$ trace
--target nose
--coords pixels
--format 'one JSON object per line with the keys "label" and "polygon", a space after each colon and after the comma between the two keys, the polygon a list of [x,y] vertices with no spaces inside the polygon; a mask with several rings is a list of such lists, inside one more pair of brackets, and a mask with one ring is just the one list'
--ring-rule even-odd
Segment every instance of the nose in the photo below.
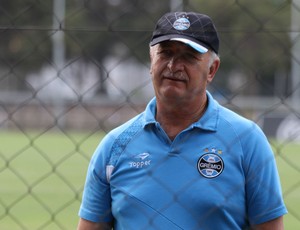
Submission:
{"label": "nose", "polygon": [[181,57],[175,56],[174,56],[171,58],[170,59],[167,65],[167,66],[170,71],[175,72],[179,70],[183,70],[183,64],[180,58]]}

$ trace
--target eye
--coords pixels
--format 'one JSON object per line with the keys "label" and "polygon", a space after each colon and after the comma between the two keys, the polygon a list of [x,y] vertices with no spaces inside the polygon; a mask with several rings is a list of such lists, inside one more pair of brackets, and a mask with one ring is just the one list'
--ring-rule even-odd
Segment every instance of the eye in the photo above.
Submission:
{"label": "eye", "polygon": [[184,60],[190,63],[194,63],[200,60],[199,57],[200,56],[194,53],[188,52],[183,55]]}
{"label": "eye", "polygon": [[158,54],[162,56],[163,57],[170,57],[174,54],[173,53],[170,49],[162,49],[158,51]]}

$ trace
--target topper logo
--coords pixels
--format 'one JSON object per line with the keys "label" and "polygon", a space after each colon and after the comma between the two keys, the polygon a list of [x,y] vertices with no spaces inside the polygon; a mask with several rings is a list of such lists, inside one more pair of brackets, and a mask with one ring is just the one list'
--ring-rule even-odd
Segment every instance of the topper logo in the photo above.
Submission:
{"label": "topper logo", "polygon": [[134,158],[138,160],[130,161],[129,164],[130,168],[142,168],[150,165],[151,164],[151,160],[147,159],[151,156],[150,155],[149,153],[141,153],[134,157]]}

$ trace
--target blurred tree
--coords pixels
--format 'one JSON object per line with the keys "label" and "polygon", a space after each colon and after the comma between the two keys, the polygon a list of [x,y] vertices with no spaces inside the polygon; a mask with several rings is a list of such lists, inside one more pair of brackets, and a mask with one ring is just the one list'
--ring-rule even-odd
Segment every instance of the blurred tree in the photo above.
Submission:
{"label": "blurred tree", "polygon": [[0,1],[0,26],[1,30],[0,43],[0,78],[2,87],[11,87],[19,89],[24,88],[24,76],[26,72],[36,67],[41,65],[45,62],[49,61],[50,44],[49,35],[49,30],[52,24],[52,9],[48,1],[31,1],[16,0],[12,1]]}
{"label": "blurred tree", "polygon": [[[67,8],[69,9],[66,19],[67,31],[66,30],[67,52],[68,58],[79,56],[83,58],[87,61],[92,61],[99,67],[101,82],[103,83],[109,74],[102,64],[102,61],[108,56],[114,56],[122,61],[132,57],[134,57],[142,63],[147,64],[149,59],[148,50],[148,45],[155,21],[162,13],[168,10],[168,1],[163,2],[155,1],[129,0],[108,0],[104,1],[90,0],[77,5],[77,9],[73,8],[75,4],[68,4]],[[100,83],[100,92],[104,93],[106,89],[104,85]]]}
{"label": "blurred tree", "polygon": [[[182,0],[178,10],[191,10],[206,13],[214,19],[220,35],[221,43],[220,53],[222,62],[220,75],[230,75],[230,71],[240,72],[248,78],[239,90],[251,95],[254,91],[263,94],[272,94],[274,90],[273,86],[274,76],[279,72],[288,73],[290,58],[289,26],[290,20],[290,2],[283,0],[250,1],[244,0],[209,0]],[[66,0],[65,20],[62,22],[66,49],[66,66],[78,60],[94,63],[100,71],[100,83],[104,83],[109,73],[103,65],[103,60],[108,56],[115,56],[121,61],[130,57],[134,57],[142,63],[148,66],[149,59],[147,46],[156,21],[164,13],[170,10],[170,6],[173,0],[164,1],[124,0]],[[0,80],[3,88],[7,82],[15,88],[26,88],[25,76],[27,72],[40,69],[44,65],[53,65],[51,56],[52,48],[52,37],[58,28],[52,28],[53,20],[53,0],[14,0],[14,1],[0,1],[0,26],[1,30],[0,43]],[[218,77],[216,81],[216,89],[227,87],[228,78]],[[105,84],[99,84],[100,92],[105,92]]]}
{"label": "blurred tree", "polygon": [[[232,70],[239,71],[246,75],[248,79],[239,90],[247,94],[275,94],[274,83],[275,76],[280,72],[288,76],[290,65],[290,48],[291,46],[289,37],[290,23],[290,2],[283,0],[268,0],[264,1],[254,0],[250,1],[244,0],[223,0],[222,2],[215,0],[208,1],[190,0],[190,5],[191,9],[205,13],[212,17],[218,29],[221,42],[220,46],[221,62],[221,71],[224,75],[228,75]],[[220,88],[226,86],[227,77],[215,79],[219,84]]]}

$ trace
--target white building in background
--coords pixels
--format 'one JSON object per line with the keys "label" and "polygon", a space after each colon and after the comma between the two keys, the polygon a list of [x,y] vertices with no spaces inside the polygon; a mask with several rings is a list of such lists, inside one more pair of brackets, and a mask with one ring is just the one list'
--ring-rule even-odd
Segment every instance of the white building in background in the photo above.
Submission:
{"label": "white building in background", "polygon": [[149,66],[141,65],[141,63],[133,59],[128,59],[120,61],[115,58],[107,58],[104,63],[106,70],[108,74],[108,78],[106,82],[107,93],[110,98],[114,99],[122,97],[129,97],[133,99],[148,101],[154,96],[154,93],[152,85],[151,78],[149,71]]}
{"label": "white building in background", "polygon": [[99,73],[98,69],[94,66],[90,64],[86,64],[78,61],[71,64],[67,66],[61,70],[56,69],[51,66],[47,66],[43,67],[40,71],[29,74],[26,79],[27,81],[37,93],[37,97],[45,99],[55,100],[58,99],[78,99],[79,96],[89,97],[93,96],[97,90],[95,86],[99,80]]}
{"label": "white building in background", "polygon": [[154,96],[149,70],[149,67],[141,65],[140,63],[132,59],[129,59],[120,61],[115,58],[107,58],[104,64],[106,77],[103,83],[101,80],[99,67],[91,63],[86,64],[86,63],[79,61],[74,62],[68,65],[61,70],[58,70],[50,66],[43,67],[40,71],[29,74],[26,79],[29,84],[37,94],[38,98],[54,101],[58,99],[69,100],[76,100],[80,98],[88,99],[96,96],[100,84],[104,84],[107,90],[108,99],[112,99],[114,100],[131,97],[129,99],[147,101]]}

